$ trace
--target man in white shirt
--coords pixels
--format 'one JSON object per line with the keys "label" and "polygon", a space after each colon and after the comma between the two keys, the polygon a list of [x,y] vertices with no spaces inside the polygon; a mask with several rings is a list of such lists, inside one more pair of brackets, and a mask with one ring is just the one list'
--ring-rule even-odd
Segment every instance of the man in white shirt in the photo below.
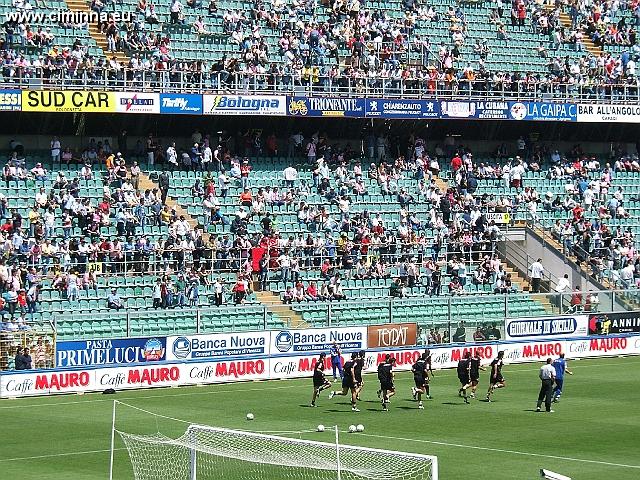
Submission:
{"label": "man in white shirt", "polygon": [[286,187],[288,188],[292,188],[294,187],[294,183],[298,178],[298,171],[292,166],[288,166],[290,167],[285,168],[283,172],[285,180]]}
{"label": "man in white shirt", "polygon": [[539,293],[540,289],[541,280],[544,273],[544,268],[541,263],[542,259],[538,258],[529,268],[530,273],[531,285],[531,293]]}
{"label": "man in white shirt", "polygon": [[552,364],[552,358],[548,358],[545,365],[540,368],[539,377],[541,381],[541,387],[538,398],[536,410],[537,412],[541,412],[541,406],[544,399],[546,412],[553,413],[551,408],[553,392],[553,387],[556,376],[556,371]]}
{"label": "man in white shirt", "polygon": [[61,144],[57,136],[52,139],[50,146],[51,148],[51,154],[52,162],[60,162]]}
{"label": "man in white shirt", "polygon": [[202,155],[202,170],[205,171],[209,171],[210,167],[212,163],[213,155],[212,151],[209,145],[207,145],[204,149]]}

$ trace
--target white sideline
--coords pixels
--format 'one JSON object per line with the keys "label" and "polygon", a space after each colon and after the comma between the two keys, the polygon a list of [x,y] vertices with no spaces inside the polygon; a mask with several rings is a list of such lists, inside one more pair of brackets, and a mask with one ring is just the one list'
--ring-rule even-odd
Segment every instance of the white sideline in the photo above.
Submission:
{"label": "white sideline", "polygon": [[[123,397],[117,399],[119,400],[130,400],[173,397],[205,395],[210,395],[218,393],[229,393],[286,389],[298,387],[295,385],[281,385],[283,386],[244,389],[222,390],[216,390],[205,392],[189,392],[177,393],[166,395],[149,395],[130,397]],[[46,407],[90,403],[107,402],[111,403],[114,399],[110,398],[104,399],[99,399],[83,400],[77,401],[31,404],[17,404],[4,406],[0,406],[0,410],[4,409]],[[189,388],[201,386],[212,386],[217,384],[203,385],[186,385],[179,388]],[[89,393],[97,396],[100,392],[91,392]],[[156,390],[166,390],[166,388],[160,388]],[[55,396],[50,396],[49,398],[55,398]],[[129,390],[132,391],[142,391],[140,390]],[[292,380],[301,380],[300,378]],[[38,397],[41,398],[46,398],[48,397]]]}
{"label": "white sideline", "polygon": [[[4,462],[19,461],[41,459],[59,457],[81,455],[93,454],[100,453],[107,453],[111,451],[110,449],[104,449],[102,450],[98,450],[75,452],[71,452],[54,454],[50,454],[34,456],[24,457],[4,458],[0,458],[0,462]],[[123,450],[127,449],[123,447],[121,448],[116,448],[115,451]]]}
{"label": "white sideline", "polygon": [[640,469],[640,465],[632,465],[593,460],[542,454],[526,452],[521,452],[512,450],[458,444],[439,441],[435,441],[419,439],[414,439],[390,436],[386,436],[362,433],[358,433],[358,435],[384,439],[389,439],[410,442],[424,443],[451,447],[455,447],[511,454],[516,455],[538,457],[576,462],[597,464],[601,465],[619,467],[636,469]]}
{"label": "white sideline", "polygon": [[[146,399],[175,397],[190,396],[211,395],[219,393],[227,393],[274,390],[297,388],[296,383],[282,386],[241,389],[214,390],[205,392],[199,391],[187,392],[162,395],[143,395],[132,397],[122,397],[117,399],[121,401],[133,401],[139,399]],[[112,402],[112,398],[104,399],[100,398],[87,400],[30,404],[0,405],[0,410],[6,409],[27,408],[48,407],[91,403],[108,402]],[[535,369],[524,369],[508,370],[508,375],[524,372],[538,372],[540,368],[536,367]],[[586,363],[584,367],[621,366],[610,363],[604,364],[590,364]],[[455,374],[455,369],[448,369],[446,370],[436,370],[438,375]],[[211,386],[220,384],[200,384],[196,385],[186,385],[179,388],[187,388]],[[287,382],[308,380],[307,376],[298,378],[286,379]],[[86,392],[92,395],[98,395],[100,392]],[[572,364],[581,359],[571,359]],[[269,380],[268,382],[274,382],[280,380]],[[61,397],[51,396],[49,398],[59,398]],[[375,375],[373,372],[365,375]],[[25,401],[31,397],[24,397]],[[15,402],[23,399],[14,399]],[[42,399],[49,397],[38,397]],[[399,374],[407,373],[403,371]],[[164,388],[157,390],[167,390]]]}

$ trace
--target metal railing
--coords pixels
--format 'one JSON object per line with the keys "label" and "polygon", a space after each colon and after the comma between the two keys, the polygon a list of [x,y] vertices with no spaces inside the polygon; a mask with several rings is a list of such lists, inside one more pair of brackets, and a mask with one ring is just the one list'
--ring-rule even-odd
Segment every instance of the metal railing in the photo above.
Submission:
{"label": "metal railing", "polygon": [[93,89],[113,91],[155,91],[189,93],[243,94],[364,97],[427,99],[496,100],[564,102],[593,102],[624,103],[640,101],[640,88],[637,80],[628,80],[628,83],[590,82],[584,85],[542,81],[505,81],[456,79],[452,81],[427,77],[405,78],[382,75],[376,77],[356,78],[343,75],[305,75],[297,73],[260,74],[240,72],[200,72],[167,70],[111,69],[95,68],[90,70],[48,69],[30,67],[17,70],[12,76],[0,76],[0,88],[41,89]]}
{"label": "metal railing", "polygon": [[[338,326],[402,322],[416,322],[423,328],[456,324],[461,321],[500,324],[507,318],[542,317],[582,313],[631,311],[640,307],[640,290],[605,290],[580,293],[580,298],[575,292],[535,294],[535,299],[527,293],[496,294],[480,290],[458,295],[429,296],[424,293],[425,285],[410,288],[410,296],[403,298],[360,299],[348,298],[343,301],[304,301],[291,303],[291,313],[272,310],[274,305],[254,304],[231,305],[226,303],[218,307],[182,308],[175,305],[164,309],[129,309],[99,311],[89,314],[70,313],[53,320],[54,329],[59,332],[63,322],[68,335],[71,331],[74,339],[91,338],[96,337],[96,328],[101,327],[100,335],[112,337],[145,336],[162,334],[214,333],[223,331],[258,330],[293,326],[289,320],[294,316],[303,318],[300,326]],[[232,301],[227,295],[225,301]]]}

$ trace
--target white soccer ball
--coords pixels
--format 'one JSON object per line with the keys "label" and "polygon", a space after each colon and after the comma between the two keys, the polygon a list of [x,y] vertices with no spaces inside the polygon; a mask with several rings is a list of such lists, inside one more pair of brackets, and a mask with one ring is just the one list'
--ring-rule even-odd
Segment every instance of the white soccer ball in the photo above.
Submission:
{"label": "white soccer ball", "polygon": [[360,424],[359,423],[356,427],[357,432],[363,432],[365,429],[364,425]]}
{"label": "white soccer ball", "polygon": [[252,413],[248,413],[246,416],[247,420],[254,420],[254,414]]}
{"label": "white soccer ball", "polygon": [[354,425],[350,425],[348,429],[350,433],[355,433],[357,430],[356,426]]}
{"label": "white soccer ball", "polygon": [[317,426],[317,431],[320,432],[324,432],[325,428],[325,426],[321,424]]}

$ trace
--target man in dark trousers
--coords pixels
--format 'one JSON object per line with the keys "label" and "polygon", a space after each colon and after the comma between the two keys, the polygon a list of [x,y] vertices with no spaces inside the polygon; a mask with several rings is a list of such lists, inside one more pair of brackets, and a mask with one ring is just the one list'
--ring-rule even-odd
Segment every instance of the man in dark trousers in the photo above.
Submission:
{"label": "man in dark trousers", "polygon": [[161,195],[161,200],[163,205],[166,204],[166,199],[168,194],[169,186],[169,175],[164,171],[158,176],[158,184],[160,189]]}
{"label": "man in dark trousers", "polygon": [[552,359],[548,358],[545,365],[540,368],[539,377],[541,381],[541,387],[538,398],[536,412],[540,412],[543,399],[545,403],[546,412],[553,413],[551,408],[554,382],[556,375],[555,367],[552,364]]}

